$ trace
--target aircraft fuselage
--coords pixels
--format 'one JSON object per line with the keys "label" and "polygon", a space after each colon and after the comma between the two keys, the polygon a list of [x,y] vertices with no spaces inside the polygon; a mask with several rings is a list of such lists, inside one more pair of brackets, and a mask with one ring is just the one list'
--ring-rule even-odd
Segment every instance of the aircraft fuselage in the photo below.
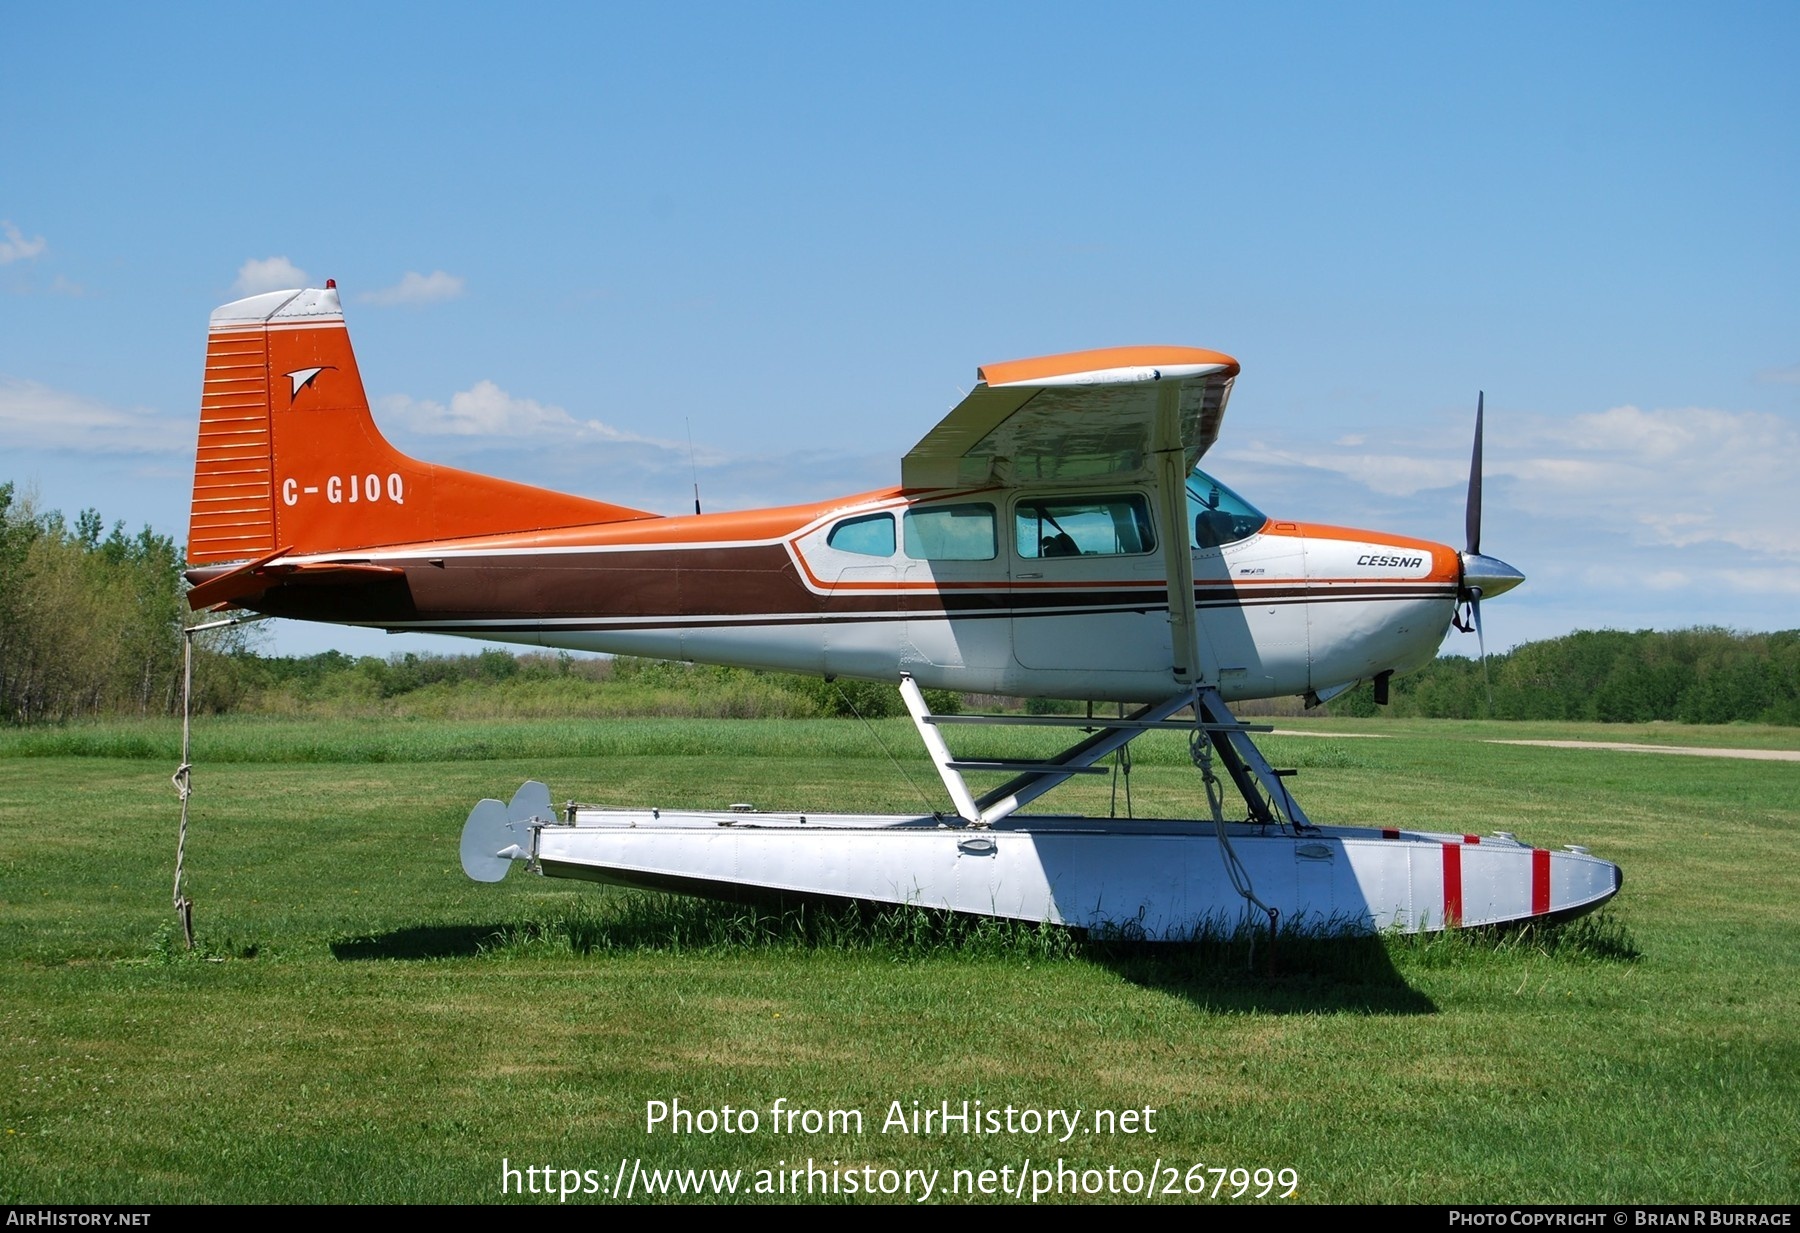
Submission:
{"label": "aircraft fuselage", "polygon": [[[886,491],[817,506],[607,524],[531,534],[371,550],[314,561],[371,563],[396,571],[356,584],[306,585],[302,577],[248,601],[247,606],[275,615],[543,646],[878,680],[911,673],[923,686],[1014,695],[1150,701],[1170,693],[1172,656],[1165,573],[1147,491],[1115,484],[1094,490],[984,490],[923,494]],[[1217,546],[1191,545],[1204,677],[1231,700],[1302,694],[1417,666],[1434,656],[1457,605],[1458,557],[1446,546],[1372,532],[1265,519],[1250,533]],[[1057,556],[1036,533],[1059,513],[1089,547]]]}

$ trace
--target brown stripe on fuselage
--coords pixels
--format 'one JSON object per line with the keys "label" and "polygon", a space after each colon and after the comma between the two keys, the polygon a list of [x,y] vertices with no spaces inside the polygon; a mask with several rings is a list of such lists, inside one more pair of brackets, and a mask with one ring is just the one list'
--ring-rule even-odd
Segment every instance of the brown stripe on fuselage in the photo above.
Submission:
{"label": "brown stripe on fuselage", "polygon": [[[666,616],[677,613],[699,617],[788,612],[817,615],[822,601],[800,583],[786,550],[781,544],[585,553],[506,554],[408,558],[383,555],[382,563],[405,569],[404,584],[398,587],[282,585],[244,601],[246,606],[276,616],[357,623]],[[213,571],[195,571],[195,581]]]}

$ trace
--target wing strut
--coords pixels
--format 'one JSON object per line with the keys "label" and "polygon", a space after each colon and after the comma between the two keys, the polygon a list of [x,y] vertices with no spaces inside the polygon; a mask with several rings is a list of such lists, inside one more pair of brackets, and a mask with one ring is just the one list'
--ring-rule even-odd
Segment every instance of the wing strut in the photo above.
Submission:
{"label": "wing strut", "polygon": [[1181,388],[1173,381],[1158,391],[1153,443],[1155,462],[1155,486],[1164,530],[1162,543],[1172,647],[1172,672],[1176,684],[1186,687],[1217,683],[1217,670],[1202,653],[1196,612],[1192,552],[1189,543],[1186,481],[1189,469],[1187,450],[1182,439],[1180,414]]}

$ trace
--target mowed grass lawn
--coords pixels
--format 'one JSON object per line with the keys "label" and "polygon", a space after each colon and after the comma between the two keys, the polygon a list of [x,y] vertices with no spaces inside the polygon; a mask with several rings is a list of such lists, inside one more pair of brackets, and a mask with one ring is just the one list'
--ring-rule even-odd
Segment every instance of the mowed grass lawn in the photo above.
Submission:
{"label": "mowed grass lawn", "polygon": [[[0,734],[0,1203],[547,1201],[502,1193],[503,1167],[585,1171],[609,1190],[621,1169],[741,1168],[740,1198],[769,1170],[816,1164],[840,1179],[935,1174],[933,1201],[992,1198],[951,1192],[955,1170],[1077,1169],[1059,1197],[1091,1180],[1216,1168],[1294,1170],[1300,1202],[1793,1202],[1800,1194],[1799,764],[1491,745],[1484,738],[1567,738],[1795,748],[1800,731],[1411,723],[1315,724],[1326,736],[1264,738],[1317,821],[1513,831],[1539,845],[1583,844],[1625,868],[1625,889],[1601,919],[1561,934],[1282,943],[1272,974],[1240,944],[1127,953],[1032,930],[944,930],[922,917],[779,919],[523,875],[475,886],[457,868],[457,836],[470,804],[542,777],[555,795],[606,804],[912,811],[937,804],[938,788],[903,722],[877,725],[900,770],[861,725],[847,721],[353,722],[233,720],[199,726],[188,872],[202,953],[185,953],[170,910],[177,730],[161,723]],[[1079,1132],[914,1133],[884,1124],[892,1107],[961,1111],[965,1100],[991,1110],[1083,1110]],[[1131,780],[1137,812],[1195,811],[1200,787],[1178,743],[1144,741]],[[647,1130],[647,1106],[757,1112],[754,1133]],[[863,1127],[775,1133],[771,1109],[861,1112]],[[1011,752],[1036,734],[957,733],[959,752]],[[1132,1128],[1091,1134],[1093,1110],[1140,1111]],[[1060,802],[1106,812],[1111,786],[1100,781]]]}

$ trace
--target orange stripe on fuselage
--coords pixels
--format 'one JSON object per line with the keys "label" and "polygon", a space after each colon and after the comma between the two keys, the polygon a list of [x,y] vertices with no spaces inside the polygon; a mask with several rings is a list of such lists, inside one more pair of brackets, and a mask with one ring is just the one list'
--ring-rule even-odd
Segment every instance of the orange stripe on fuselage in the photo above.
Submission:
{"label": "orange stripe on fuselage", "polygon": [[1374,582],[1455,583],[1460,580],[1460,557],[1455,550],[1441,543],[1387,533],[1323,524],[1284,522],[1265,525],[1263,534],[1279,537],[1366,543],[1401,551],[1428,553],[1433,561],[1428,575],[1400,578],[1390,575],[1380,577],[1350,576],[1339,578],[1312,578],[1315,583],[1367,583]]}
{"label": "orange stripe on fuselage", "polygon": [[898,498],[901,490],[893,488],[812,504],[705,515],[649,516],[623,521],[577,525],[501,535],[437,539],[380,546],[379,555],[435,555],[445,552],[602,548],[646,546],[745,546],[782,541],[831,514]]}

